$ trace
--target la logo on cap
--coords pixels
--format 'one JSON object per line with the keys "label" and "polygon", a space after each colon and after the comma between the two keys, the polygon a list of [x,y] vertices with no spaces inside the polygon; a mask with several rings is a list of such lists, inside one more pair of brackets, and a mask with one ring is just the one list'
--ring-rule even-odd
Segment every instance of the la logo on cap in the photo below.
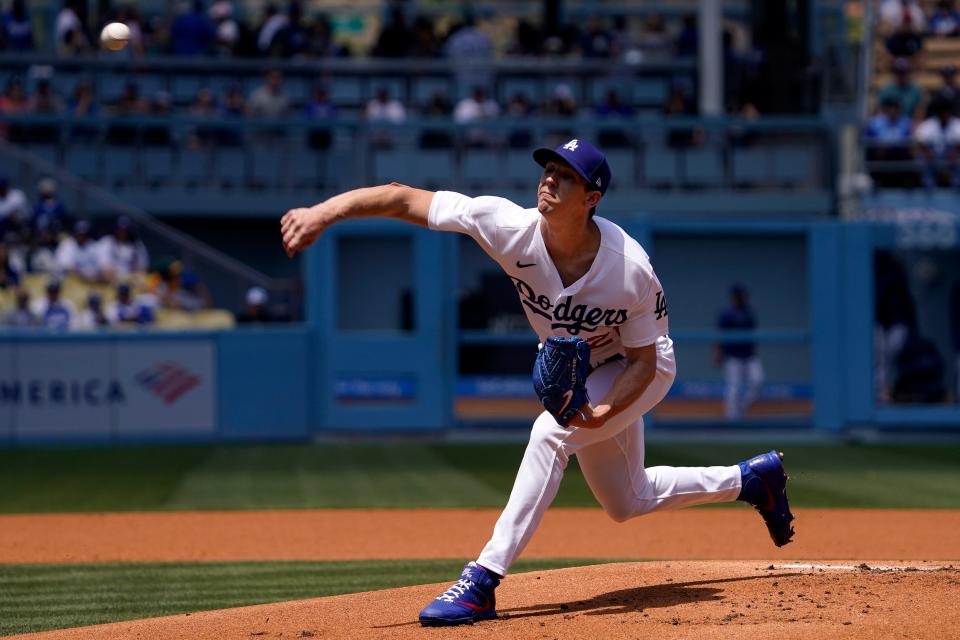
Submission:
{"label": "la logo on cap", "polygon": [[574,139],[563,145],[563,148],[571,151],[575,151],[577,149],[578,145],[578,139]]}

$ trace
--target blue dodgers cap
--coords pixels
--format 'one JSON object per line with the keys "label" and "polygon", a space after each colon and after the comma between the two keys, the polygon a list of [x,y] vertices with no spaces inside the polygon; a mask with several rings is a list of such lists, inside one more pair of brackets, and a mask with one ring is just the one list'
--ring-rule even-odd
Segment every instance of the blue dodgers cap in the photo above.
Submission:
{"label": "blue dodgers cap", "polygon": [[602,152],[591,144],[585,141],[577,139],[573,139],[568,142],[554,149],[544,147],[536,149],[533,154],[534,161],[545,167],[548,161],[559,158],[569,164],[592,187],[604,194],[611,180],[611,171],[606,159]]}

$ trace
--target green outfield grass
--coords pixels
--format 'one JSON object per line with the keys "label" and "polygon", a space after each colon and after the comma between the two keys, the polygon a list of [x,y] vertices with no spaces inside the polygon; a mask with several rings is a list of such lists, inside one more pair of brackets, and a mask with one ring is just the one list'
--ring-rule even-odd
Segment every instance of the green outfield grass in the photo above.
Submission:
{"label": "green outfield grass", "polygon": [[[376,444],[239,445],[0,451],[0,513],[16,513],[229,509],[353,507],[503,507],[523,452],[523,444],[426,444],[401,442]],[[795,507],[895,507],[960,508],[960,446],[787,445],[786,467],[792,479],[788,490]],[[647,466],[730,464],[776,444],[759,442],[752,444],[719,444],[713,443],[649,444]],[[597,506],[573,459],[555,505],[562,507]]]}
{"label": "green outfield grass", "polygon": [[[191,563],[47,565],[0,565],[0,635],[23,633],[273,602],[302,599],[428,583],[452,581],[459,573],[462,562],[447,560],[416,561]],[[517,561],[513,573],[607,562],[611,560],[567,559]]]}

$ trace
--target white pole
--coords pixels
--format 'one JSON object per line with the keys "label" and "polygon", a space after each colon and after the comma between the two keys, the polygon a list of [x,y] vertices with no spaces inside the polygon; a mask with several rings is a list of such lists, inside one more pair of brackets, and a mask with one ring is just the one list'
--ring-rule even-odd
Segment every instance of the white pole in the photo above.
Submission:
{"label": "white pole", "polygon": [[699,49],[699,115],[718,115],[723,113],[723,66],[722,43],[721,0],[699,0],[698,15]]}

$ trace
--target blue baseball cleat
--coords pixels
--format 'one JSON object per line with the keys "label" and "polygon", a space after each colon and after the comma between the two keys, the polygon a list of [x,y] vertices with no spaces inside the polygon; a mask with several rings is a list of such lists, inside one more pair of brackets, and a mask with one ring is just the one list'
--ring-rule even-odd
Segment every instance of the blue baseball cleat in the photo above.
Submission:
{"label": "blue baseball cleat", "polygon": [[789,544],[794,534],[794,530],[790,523],[795,519],[790,510],[785,488],[788,479],[782,464],[783,454],[773,450],[739,463],[742,476],[742,484],[741,491],[737,499],[753,505],[763,518],[774,544],[779,547]]}
{"label": "blue baseball cleat", "polygon": [[423,626],[440,626],[468,624],[497,617],[495,606],[495,590],[500,582],[499,578],[474,562],[470,562],[464,567],[459,580],[420,612],[419,619]]}

